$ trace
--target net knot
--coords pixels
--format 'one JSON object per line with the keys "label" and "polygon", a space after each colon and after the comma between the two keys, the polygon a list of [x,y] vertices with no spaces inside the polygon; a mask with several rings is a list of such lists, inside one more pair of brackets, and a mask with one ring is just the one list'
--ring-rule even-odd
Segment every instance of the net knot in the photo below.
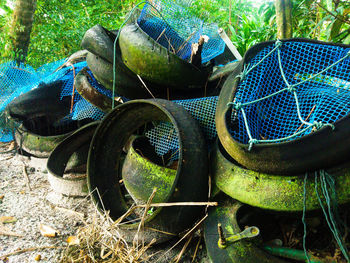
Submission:
{"label": "net knot", "polygon": [[323,127],[325,125],[321,122],[315,121],[314,120],[313,125],[317,130]]}
{"label": "net knot", "polygon": [[282,41],[278,39],[277,39],[275,43],[275,46],[278,48],[282,46]]}
{"label": "net knot", "polygon": [[242,103],[238,102],[234,103],[233,102],[234,107],[237,111],[241,109],[243,107]]}
{"label": "net knot", "polygon": [[325,124],[321,122],[314,121],[313,124],[314,127],[318,130],[325,126],[328,126],[332,128],[333,131],[335,128],[336,127],[332,124],[328,124],[330,123]]}
{"label": "net knot", "polygon": [[235,78],[240,78],[241,81],[243,81],[246,77],[249,72],[248,68],[249,67],[245,65],[241,73],[236,76]]}
{"label": "net knot", "polygon": [[249,151],[252,149],[253,145],[258,143],[260,141],[254,138],[251,139],[250,139],[248,143],[249,143],[248,150]]}
{"label": "net knot", "polygon": [[286,88],[289,92],[293,93],[297,90],[296,89],[294,86],[289,86]]}

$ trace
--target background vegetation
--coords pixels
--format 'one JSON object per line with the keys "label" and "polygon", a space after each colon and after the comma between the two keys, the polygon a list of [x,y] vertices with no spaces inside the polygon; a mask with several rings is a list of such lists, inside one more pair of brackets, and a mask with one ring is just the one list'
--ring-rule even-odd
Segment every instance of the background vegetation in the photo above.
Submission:
{"label": "background vegetation", "polygon": [[[95,0],[51,0],[49,4],[44,0],[37,0],[37,6],[27,61],[32,66],[37,67],[45,63],[61,59],[80,49],[80,41],[86,30],[98,23],[110,29],[118,28],[124,20],[129,10],[139,1],[131,0],[116,1],[112,0],[99,1]],[[242,54],[251,46],[262,41],[276,39],[276,24],[274,3],[267,1],[259,7],[245,0],[193,0],[195,13],[200,17],[208,21],[214,21],[224,28]],[[328,41],[350,44],[350,0],[293,0],[293,37],[304,37]],[[8,37],[9,28],[12,12],[5,0],[0,0],[0,7],[5,11],[0,16],[0,63],[12,55],[4,53],[5,47],[9,44]]]}

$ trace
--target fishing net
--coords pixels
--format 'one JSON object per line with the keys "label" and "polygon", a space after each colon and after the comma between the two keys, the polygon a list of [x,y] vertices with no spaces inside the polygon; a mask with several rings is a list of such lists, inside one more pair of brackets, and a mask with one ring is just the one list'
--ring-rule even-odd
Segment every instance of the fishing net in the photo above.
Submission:
{"label": "fishing net", "polygon": [[161,45],[184,60],[190,61],[192,44],[197,43],[201,35],[206,35],[209,37],[209,41],[203,45],[202,56],[202,64],[208,61],[224,52],[225,44],[218,33],[218,28],[217,24],[209,24],[198,18],[191,11],[191,1],[176,1],[176,2],[168,0],[156,0],[145,3],[137,22],[141,29]]}
{"label": "fishing net", "polygon": [[[68,67],[58,69],[66,60],[61,60],[59,61],[47,64],[41,67],[36,70],[29,66],[21,64],[17,66],[15,62],[8,62],[0,65],[0,142],[7,142],[13,140],[13,132],[14,126],[20,125],[9,121],[5,113],[6,106],[14,99],[20,95],[38,87],[41,83],[49,84],[59,80],[62,84],[61,99],[65,96],[73,96],[73,111],[61,120],[53,125],[57,127],[73,120],[80,120],[87,119],[96,120],[101,119],[105,114],[85,100],[75,91],[73,92],[74,75],[78,73],[82,69],[87,66],[86,62],[80,62]],[[92,77],[92,81],[97,89],[102,92],[106,92],[104,88]]]}
{"label": "fishing net", "polygon": [[[62,82],[61,99],[68,96],[72,98],[73,102],[71,113],[54,124],[55,128],[64,125],[73,120],[101,120],[106,114],[87,101],[73,88],[74,80],[74,76],[87,66],[85,62],[80,62],[68,67],[55,71],[65,60],[60,61],[48,64],[36,70],[28,66],[21,65],[17,68],[13,62],[0,65],[2,81],[1,110],[2,114],[4,115],[4,110],[8,103],[18,96],[35,88],[41,83],[49,84],[59,80]],[[207,141],[212,141],[216,136],[216,130],[214,117],[218,96],[184,100],[175,100],[174,102],[182,106],[198,121],[200,126]],[[145,132],[146,137],[148,137],[150,142],[155,148],[158,155],[162,156],[168,153],[172,153],[172,160],[179,158],[177,152],[179,147],[178,136],[172,124],[168,122],[158,122],[150,129]],[[90,70],[86,70],[90,77],[88,79],[93,88],[112,99],[112,91],[104,88],[94,77]],[[12,140],[12,131],[13,127],[7,122],[7,118],[1,117],[2,125],[2,135],[0,141],[4,142]],[[128,101],[128,98],[121,97],[124,102]]]}
{"label": "fishing net", "polygon": [[349,47],[310,42],[294,41],[281,42],[277,41],[266,46],[259,50],[249,61],[245,61],[242,73],[238,76],[240,80],[232,104],[234,110],[230,124],[230,128],[233,138],[239,142],[251,145],[261,143],[275,143],[293,140],[309,134],[325,126],[334,128],[333,123],[348,114],[350,109],[350,51]]}
{"label": "fishing net", "polygon": [[[9,61],[0,65],[0,142],[10,142],[13,138],[12,134],[15,123],[9,122],[6,116],[5,111],[6,106],[14,99],[20,95],[27,92],[31,90],[39,85],[43,78],[51,73],[63,63],[63,61],[59,61],[47,64],[41,67],[36,70],[30,66],[22,64],[18,65],[13,61]],[[56,73],[52,78],[59,77],[60,73]]]}
{"label": "fishing net", "polygon": [[[67,83],[62,90],[61,94],[61,98],[68,96],[73,96],[73,105],[71,114],[65,117],[65,120],[83,120],[85,119],[98,120],[102,119],[105,115],[105,113],[87,101],[78,93],[76,89],[73,88],[74,78],[73,74],[66,75],[67,81],[66,79]],[[89,76],[88,80],[92,87],[101,93],[111,98],[113,92],[105,88],[97,81],[90,70],[86,70],[90,77]],[[75,69],[75,74],[78,74],[80,70],[81,70],[87,66],[87,63],[84,61],[74,65]]]}
{"label": "fishing net", "polygon": [[[216,95],[212,97],[207,97],[194,99],[182,100],[178,100],[172,101],[177,104],[181,105],[191,114],[193,118],[197,120],[205,138],[208,143],[212,142],[216,137],[215,114],[216,106],[218,98]],[[153,128],[146,131],[145,135],[149,140],[151,144],[155,147],[156,152],[160,157],[171,152],[171,160],[178,160],[178,154],[179,144],[178,135],[172,123],[168,122],[157,122]]]}

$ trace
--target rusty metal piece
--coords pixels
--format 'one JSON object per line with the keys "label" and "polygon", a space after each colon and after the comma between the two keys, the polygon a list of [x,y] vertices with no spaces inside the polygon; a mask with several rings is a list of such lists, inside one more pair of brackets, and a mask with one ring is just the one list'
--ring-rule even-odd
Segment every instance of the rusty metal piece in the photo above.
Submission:
{"label": "rusty metal piece", "polygon": [[[158,99],[154,100],[134,100],[118,106],[105,117],[96,131],[91,144],[88,159],[88,186],[92,194],[92,198],[100,210],[109,210],[109,214],[115,221],[129,209],[120,184],[121,176],[121,157],[125,145],[136,130],[153,121],[167,121],[173,124],[179,137],[179,159],[175,178],[165,202],[187,202],[206,201],[208,193],[208,157],[206,145],[197,122],[191,116],[182,106],[166,100]],[[146,242],[156,238],[158,243],[167,240],[192,225],[204,211],[203,207],[182,206],[184,207],[158,207],[153,213],[145,218],[144,225],[145,229],[139,232],[137,238]],[[131,242],[139,226],[139,221],[120,224],[122,236]]]}
{"label": "rusty metal piece", "polygon": [[[244,230],[239,227],[237,216],[241,209],[244,205],[231,199],[229,200],[226,199],[219,202],[221,206],[210,209],[208,218],[204,221],[204,236],[208,254],[213,263],[234,263],[238,262],[253,263],[259,262],[260,263],[285,263],[285,261],[273,256],[259,248],[259,242],[255,239],[244,239],[237,242],[228,242],[227,237],[236,233],[240,233]],[[218,224],[221,224],[222,230],[222,235],[226,236],[226,246],[224,250],[218,246],[219,234],[217,230]]]}
{"label": "rusty metal piece", "polygon": [[218,224],[219,237],[218,242],[218,247],[222,249],[225,249],[229,244],[241,241],[242,240],[248,238],[252,238],[257,237],[260,233],[260,229],[254,226],[253,226],[245,228],[243,231],[235,234],[233,234],[226,238],[224,237],[223,230],[221,226],[221,224]]}

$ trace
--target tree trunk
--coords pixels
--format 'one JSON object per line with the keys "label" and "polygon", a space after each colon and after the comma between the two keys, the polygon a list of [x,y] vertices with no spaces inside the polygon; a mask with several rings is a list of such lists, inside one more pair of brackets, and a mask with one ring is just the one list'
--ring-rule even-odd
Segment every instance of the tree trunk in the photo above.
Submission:
{"label": "tree trunk", "polygon": [[10,29],[10,44],[11,44],[9,48],[12,53],[12,57],[18,64],[25,61],[27,54],[30,40],[30,36],[36,7],[36,0],[16,0],[15,9],[14,9],[12,21]]}
{"label": "tree trunk", "polygon": [[291,38],[292,36],[292,4],[291,0],[276,0],[275,2],[276,8],[276,12],[277,32],[277,38],[280,39]]}

